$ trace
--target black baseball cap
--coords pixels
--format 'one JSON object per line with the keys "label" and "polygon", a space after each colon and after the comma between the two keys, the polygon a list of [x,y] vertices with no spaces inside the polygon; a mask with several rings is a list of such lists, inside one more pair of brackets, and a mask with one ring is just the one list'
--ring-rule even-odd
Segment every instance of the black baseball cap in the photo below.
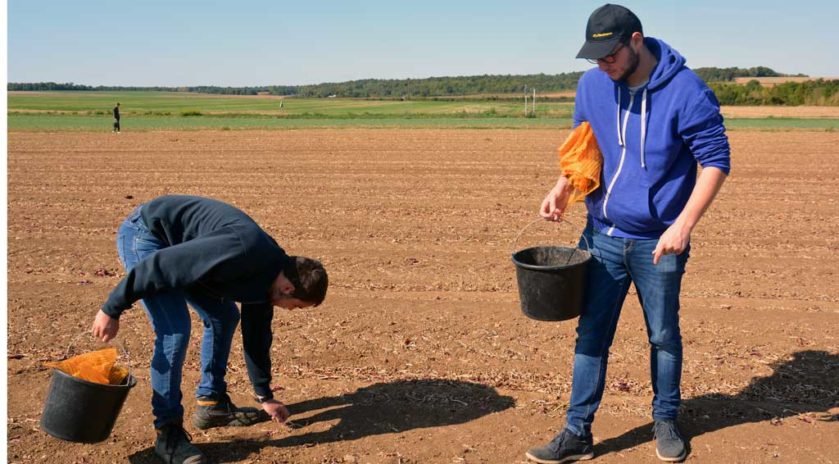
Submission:
{"label": "black baseball cap", "polygon": [[643,32],[640,20],[633,12],[623,6],[611,4],[605,4],[593,12],[589,18],[586,29],[586,41],[578,54],[575,58],[598,59],[607,56],[616,48],[618,43],[627,41],[634,32]]}

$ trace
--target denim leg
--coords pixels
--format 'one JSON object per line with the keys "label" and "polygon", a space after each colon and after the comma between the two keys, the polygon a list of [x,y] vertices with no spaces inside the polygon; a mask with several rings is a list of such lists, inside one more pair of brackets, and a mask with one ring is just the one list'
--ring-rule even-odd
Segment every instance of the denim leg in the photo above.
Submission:
{"label": "denim leg", "polygon": [[227,391],[225,377],[233,337],[240,319],[240,314],[236,306],[232,301],[194,294],[189,294],[187,298],[188,302],[202,318],[204,327],[201,350],[201,379],[195,396],[218,397]]}
{"label": "denim leg", "polygon": [[181,383],[185,358],[187,353],[191,327],[191,322],[183,293],[179,291],[173,291],[156,294],[152,297],[143,299],[142,302],[155,333],[154,349],[151,364],[152,408],[155,428],[159,428],[169,422],[182,420],[183,414]]}
{"label": "denim leg", "polygon": [[[184,296],[181,291],[168,291],[145,298],[141,302],[152,325],[155,335],[154,349],[151,363],[152,409],[155,418],[154,425],[158,428],[169,422],[182,420],[183,414],[181,387],[182,369],[187,350],[191,324]],[[128,217],[118,230],[117,245],[120,260],[127,271],[138,263],[167,245],[149,232],[141,220],[138,209]]]}
{"label": "denim leg", "polygon": [[567,415],[566,428],[576,435],[590,435],[592,422],[603,395],[608,359],[608,352],[613,340],[622,305],[625,299],[630,282],[624,260],[624,240],[592,232],[588,228],[586,232],[590,244],[593,258],[589,263],[587,278],[586,303],[578,322],[574,361],[571,397]]}
{"label": "denim leg", "polygon": [[683,354],[679,323],[680,294],[681,282],[689,254],[689,248],[679,255],[663,255],[657,265],[652,264],[652,254],[658,240],[637,240],[629,258],[630,273],[635,284],[644,314],[651,351],[650,356],[651,380],[654,392],[653,407],[653,419],[676,420],[680,403],[680,385]]}

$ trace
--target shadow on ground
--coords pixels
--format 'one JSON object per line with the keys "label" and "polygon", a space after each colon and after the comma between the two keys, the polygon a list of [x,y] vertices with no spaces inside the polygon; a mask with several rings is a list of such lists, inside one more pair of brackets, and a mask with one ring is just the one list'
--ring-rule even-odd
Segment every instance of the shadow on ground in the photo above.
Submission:
{"label": "shadow on ground", "polygon": [[[830,413],[831,409],[839,406],[839,355],[821,351],[801,351],[793,354],[792,359],[774,364],[771,376],[754,378],[746,388],[736,395],[710,394],[682,401],[679,424],[689,446],[690,439],[711,432],[742,424],[767,421],[775,421],[805,413],[820,413],[815,420],[839,422],[839,415]],[[599,456],[632,448],[652,440],[653,423],[651,422],[616,437],[605,440],[595,446],[595,454]]]}
{"label": "shadow on ground", "polygon": [[[225,443],[196,444],[218,463],[241,461],[264,447],[290,447],[360,439],[367,436],[402,432],[415,429],[462,424],[490,414],[511,408],[516,404],[511,397],[499,395],[493,388],[481,384],[449,380],[421,379],[379,383],[361,388],[352,393],[331,397],[327,397],[286,405],[292,414],[291,421],[302,430],[315,423],[339,420],[337,424],[325,431],[288,436],[281,439],[260,441],[248,440]],[[158,462],[151,447],[128,457],[132,464],[149,464]],[[298,418],[308,413],[315,413],[302,419]]]}

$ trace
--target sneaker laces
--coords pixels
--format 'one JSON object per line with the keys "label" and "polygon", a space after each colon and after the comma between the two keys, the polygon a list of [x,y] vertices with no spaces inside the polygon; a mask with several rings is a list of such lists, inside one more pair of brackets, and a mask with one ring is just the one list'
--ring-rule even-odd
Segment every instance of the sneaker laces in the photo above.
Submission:
{"label": "sneaker laces", "polygon": [[654,427],[653,431],[656,438],[669,439],[676,439],[681,440],[678,430],[674,421],[656,421]]}
{"label": "sneaker laces", "polygon": [[564,447],[565,437],[567,430],[563,429],[560,433],[552,439],[548,445],[549,448],[552,452],[557,453]]}
{"label": "sneaker laces", "polygon": [[221,396],[219,401],[225,405],[228,411],[228,412],[232,413],[237,412],[239,408],[233,403],[230,397],[226,391]]}
{"label": "sneaker laces", "polygon": [[170,457],[170,459],[173,458],[177,449],[177,445],[183,440],[191,443],[193,437],[181,426],[176,424],[172,424],[165,430],[165,450]]}

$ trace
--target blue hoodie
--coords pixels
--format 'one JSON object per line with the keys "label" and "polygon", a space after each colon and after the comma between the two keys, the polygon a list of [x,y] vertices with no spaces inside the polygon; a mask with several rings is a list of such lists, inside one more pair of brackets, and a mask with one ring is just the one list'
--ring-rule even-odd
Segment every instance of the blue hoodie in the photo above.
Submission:
{"label": "blue hoodie", "polygon": [[603,156],[601,187],[586,197],[586,203],[591,221],[597,230],[612,236],[639,239],[656,239],[674,222],[685,206],[696,182],[698,162],[703,168],[716,167],[728,174],[730,169],[730,149],[717,99],[713,93],[697,75],[685,66],[686,59],[661,40],[647,37],[644,43],[658,61],[646,85],[632,93],[625,82],[615,82],[605,73],[596,68],[585,72],[578,84],[574,117],[574,127],[585,121],[590,123]]}

